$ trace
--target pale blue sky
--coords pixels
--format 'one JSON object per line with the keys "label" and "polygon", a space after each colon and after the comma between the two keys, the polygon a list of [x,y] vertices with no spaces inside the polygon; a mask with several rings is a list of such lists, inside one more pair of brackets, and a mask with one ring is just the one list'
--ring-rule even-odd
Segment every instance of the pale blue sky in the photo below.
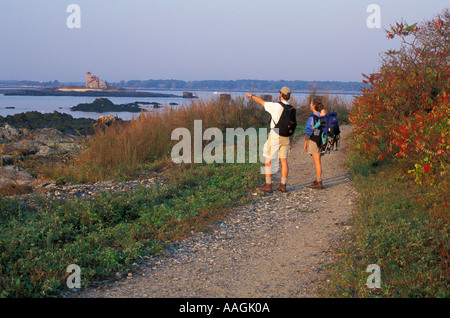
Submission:
{"label": "pale blue sky", "polygon": [[[365,11],[370,3],[381,7],[381,24],[383,28],[403,19],[411,23],[428,19],[448,7],[448,0],[425,1],[421,0],[318,0],[314,1],[288,0],[70,0],[2,0],[0,15],[0,80],[35,80],[84,81],[85,72],[89,71],[109,82],[137,79],[226,80],[249,79],[273,80],[344,81],[360,81],[362,73],[371,73],[379,68],[379,54],[398,45],[397,41],[387,40],[383,29],[372,29],[368,28],[366,22],[370,14]],[[67,6],[72,3],[81,6],[81,29],[70,29],[65,25],[69,15],[66,11]]]}

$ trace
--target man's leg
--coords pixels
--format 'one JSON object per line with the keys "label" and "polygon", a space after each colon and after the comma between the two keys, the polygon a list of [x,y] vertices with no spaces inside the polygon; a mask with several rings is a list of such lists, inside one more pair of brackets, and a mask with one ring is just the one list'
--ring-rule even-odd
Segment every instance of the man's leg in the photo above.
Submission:
{"label": "man's leg", "polygon": [[260,188],[261,191],[266,192],[272,192],[272,184],[271,186],[272,180],[271,181],[272,173],[271,160],[270,158],[266,158],[265,167],[265,179],[266,181],[264,186]]}
{"label": "man's leg", "polygon": [[288,191],[286,189],[286,185],[289,169],[288,165],[287,160],[286,158],[280,158],[281,168],[281,180],[280,184],[278,188],[278,191],[284,192]]}
{"label": "man's leg", "polygon": [[290,152],[290,138],[288,137],[284,137],[280,139],[279,160],[281,164],[281,180],[280,184],[277,191],[286,192],[286,187],[287,179],[289,171],[289,169],[287,159]]}
{"label": "man's leg", "polygon": [[267,158],[266,157],[265,168],[265,174],[266,184],[270,184],[272,183],[271,180],[272,174],[271,159]]}

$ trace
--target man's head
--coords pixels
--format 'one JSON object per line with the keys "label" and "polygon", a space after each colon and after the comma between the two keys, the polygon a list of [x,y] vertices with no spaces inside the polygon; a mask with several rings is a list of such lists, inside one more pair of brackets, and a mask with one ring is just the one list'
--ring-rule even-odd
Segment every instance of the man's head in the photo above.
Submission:
{"label": "man's head", "polygon": [[280,97],[286,101],[288,101],[289,100],[291,95],[291,91],[289,87],[288,87],[285,86],[281,88],[280,93]]}

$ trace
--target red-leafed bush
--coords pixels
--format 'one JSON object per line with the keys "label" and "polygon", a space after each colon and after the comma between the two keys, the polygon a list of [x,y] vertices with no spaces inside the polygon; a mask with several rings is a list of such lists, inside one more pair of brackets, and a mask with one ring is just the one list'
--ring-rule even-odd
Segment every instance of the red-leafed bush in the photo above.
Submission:
{"label": "red-leafed bush", "polygon": [[450,12],[446,10],[430,21],[409,25],[405,22],[398,23],[388,31],[388,38],[400,38],[402,43],[399,49],[386,52],[382,56],[382,65],[378,73],[366,76],[364,81],[369,87],[363,89],[363,95],[355,100],[355,105],[349,117],[355,133],[353,137],[356,149],[366,154],[370,160],[394,159],[414,175],[416,182],[429,185],[441,192],[444,206],[448,204],[449,169],[450,137],[450,103],[449,99],[450,77]]}

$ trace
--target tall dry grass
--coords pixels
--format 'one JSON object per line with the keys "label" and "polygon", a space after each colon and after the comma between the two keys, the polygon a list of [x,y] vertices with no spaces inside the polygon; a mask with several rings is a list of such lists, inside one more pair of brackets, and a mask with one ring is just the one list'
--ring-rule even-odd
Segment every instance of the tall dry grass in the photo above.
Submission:
{"label": "tall dry grass", "polygon": [[79,156],[70,163],[62,165],[54,165],[46,168],[46,174],[53,178],[62,178],[66,181],[81,182],[93,182],[113,178],[128,178],[133,177],[146,166],[150,165],[154,162],[169,160],[170,151],[177,142],[171,140],[172,131],[177,128],[187,128],[193,136],[195,120],[202,120],[202,128],[216,127],[225,132],[225,128],[242,128],[267,126],[270,118],[261,106],[251,103],[247,103],[242,96],[228,101],[221,101],[217,98],[212,98],[208,100],[194,100],[185,102],[177,108],[165,107],[157,111],[143,112],[137,117],[127,122],[117,122],[110,126],[97,129],[87,147]]}

